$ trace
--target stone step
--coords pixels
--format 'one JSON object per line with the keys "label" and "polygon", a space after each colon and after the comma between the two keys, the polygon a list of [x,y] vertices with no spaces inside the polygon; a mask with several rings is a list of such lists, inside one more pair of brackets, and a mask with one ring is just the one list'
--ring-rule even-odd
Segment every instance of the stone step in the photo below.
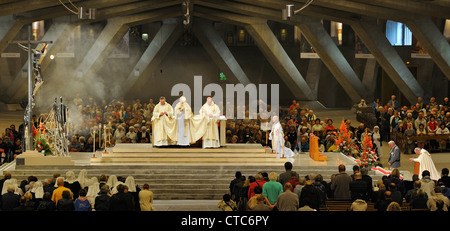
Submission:
{"label": "stone step", "polygon": [[250,159],[255,158],[274,158],[275,156],[274,154],[258,153],[254,152],[250,153],[235,152],[229,153],[187,153],[181,152],[177,153],[169,152],[162,152],[158,153],[150,152],[146,152],[138,153],[134,152],[124,153],[119,153],[115,152],[113,153],[109,153],[107,154],[103,153],[101,159],[110,158],[201,158],[225,158],[223,157],[230,158],[246,158]]}

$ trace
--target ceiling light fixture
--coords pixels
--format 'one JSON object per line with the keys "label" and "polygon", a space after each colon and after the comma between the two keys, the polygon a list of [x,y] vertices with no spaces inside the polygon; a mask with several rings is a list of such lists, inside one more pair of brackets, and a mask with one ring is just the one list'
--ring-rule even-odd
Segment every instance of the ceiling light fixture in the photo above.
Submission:
{"label": "ceiling light fixture", "polygon": [[296,10],[294,10],[294,5],[292,4],[288,4],[285,9],[282,9],[282,19],[284,20],[288,20],[292,17],[299,12],[303,10],[311,4],[314,0],[308,0],[300,9]]}
{"label": "ceiling light fixture", "polygon": [[65,4],[60,0],[58,0],[67,10],[74,14],[78,15],[78,18],[81,19],[96,19],[96,10],[95,8],[79,7],[75,6],[72,2],[73,1],[69,0],[68,1],[76,10],[76,11],[71,9]]}

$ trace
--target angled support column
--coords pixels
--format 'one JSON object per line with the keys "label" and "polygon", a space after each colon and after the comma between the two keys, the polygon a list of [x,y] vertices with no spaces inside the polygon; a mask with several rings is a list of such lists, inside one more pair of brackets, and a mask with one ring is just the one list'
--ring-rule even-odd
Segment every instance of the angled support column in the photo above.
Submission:
{"label": "angled support column", "polygon": [[219,67],[227,72],[231,73],[245,86],[250,83],[250,81],[239,64],[236,60],[226,44],[225,43],[222,38],[212,24],[205,21],[196,20],[193,26],[194,33],[210,56]]}
{"label": "angled support column", "polygon": [[281,45],[278,40],[269,27],[266,20],[256,18],[227,12],[212,10],[197,6],[194,12],[195,16],[214,21],[219,21],[244,27],[254,40],[257,46],[292,93],[294,97],[300,100],[317,100],[317,96],[309,87],[305,80]]}
{"label": "angled support column", "polygon": [[351,26],[356,33],[361,39],[369,50],[374,56],[379,64],[384,70],[410,103],[415,103],[418,97],[422,97],[424,95],[424,91],[417,81],[411,73],[406,65],[396,51],[391,45],[382,31],[379,29],[377,24],[369,22],[362,21],[352,23]]}
{"label": "angled support column", "polygon": [[376,79],[378,72],[378,67],[376,59],[372,58],[368,58],[365,65],[364,72],[362,80],[363,85],[365,86],[368,92],[368,95],[364,98],[366,102],[371,102],[374,98],[374,93],[376,85]]}
{"label": "angled support column", "polygon": [[[178,39],[183,33],[183,25],[180,20],[176,19],[167,19],[163,21],[163,24],[147,48],[144,52],[139,60],[132,70],[128,77],[124,80],[120,86],[119,86],[122,90],[114,92],[122,92],[126,94],[134,87],[144,80],[145,75],[143,74],[148,70],[150,70],[159,65]],[[135,75],[135,71],[141,73],[137,76]]]}
{"label": "angled support column", "polygon": [[322,24],[317,20],[314,22],[301,23],[297,25],[305,36],[305,37],[320,57],[323,62],[332,74],[352,100],[354,104],[358,102],[363,98],[366,98],[368,92],[354,71],[341,52],[332,40],[330,36],[326,31]]}
{"label": "angled support column", "polygon": [[420,42],[436,64],[441,70],[444,75],[450,80],[450,46],[448,42],[433,22],[430,17],[418,16],[412,21],[405,22],[414,35]]}
{"label": "angled support column", "polygon": [[306,77],[306,81],[308,85],[316,95],[318,93],[318,89],[321,71],[322,65],[322,61],[319,59],[309,59],[308,69],[307,72]]}
{"label": "angled support column", "polygon": [[12,21],[12,24],[0,22],[0,24],[3,24],[0,33],[0,54],[3,53],[8,46],[10,44],[7,42],[14,40],[17,34],[22,28],[24,24],[24,22],[20,20],[16,20],[18,21]]}
{"label": "angled support column", "polygon": [[84,76],[97,71],[93,67],[101,68],[97,66],[100,66],[113,50],[115,46],[120,40],[128,30],[128,26],[123,24],[120,19],[114,18],[113,19],[109,19],[107,24],[88,52],[85,56],[82,62],[77,66],[76,72],[82,72]]}
{"label": "angled support column", "polygon": [[290,90],[297,99],[302,100],[317,100],[317,96],[309,87],[307,83],[279,42],[265,21],[255,21],[244,27],[252,37],[261,51],[265,56]]}
{"label": "angled support column", "polygon": [[87,77],[95,75],[105,61],[125,34],[130,26],[142,24],[182,15],[178,8],[167,8],[169,9],[160,10],[128,16],[109,19],[107,24],[83,60],[78,66],[76,73],[81,72],[83,76],[87,76]]}

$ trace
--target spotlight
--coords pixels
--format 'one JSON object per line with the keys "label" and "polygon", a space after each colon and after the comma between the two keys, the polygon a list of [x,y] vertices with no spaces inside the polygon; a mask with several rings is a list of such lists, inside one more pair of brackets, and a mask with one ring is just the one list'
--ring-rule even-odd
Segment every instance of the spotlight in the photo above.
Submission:
{"label": "spotlight", "polygon": [[282,19],[285,20],[289,20],[294,14],[294,5],[290,4],[291,5],[286,5],[286,8],[284,9],[282,9]]}
{"label": "spotlight", "polygon": [[96,19],[96,9],[94,8],[79,7],[78,16],[79,19]]}

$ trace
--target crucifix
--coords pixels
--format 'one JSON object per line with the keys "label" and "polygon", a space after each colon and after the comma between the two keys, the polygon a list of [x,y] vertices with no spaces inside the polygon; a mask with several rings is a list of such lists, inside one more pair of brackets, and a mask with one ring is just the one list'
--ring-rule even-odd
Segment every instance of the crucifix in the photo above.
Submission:
{"label": "crucifix", "polygon": [[[34,53],[31,48],[31,44],[37,44],[44,43],[46,44],[54,42],[50,41],[40,41],[32,40],[32,28],[30,24],[28,27],[28,40],[24,41],[10,41],[9,44],[27,44],[28,58],[28,103],[24,117],[25,132],[24,133],[25,146],[25,150],[29,151],[33,150],[33,146],[32,123],[32,114],[34,94],[33,88],[35,84],[33,82],[33,55]],[[43,54],[45,53],[40,53]]]}

